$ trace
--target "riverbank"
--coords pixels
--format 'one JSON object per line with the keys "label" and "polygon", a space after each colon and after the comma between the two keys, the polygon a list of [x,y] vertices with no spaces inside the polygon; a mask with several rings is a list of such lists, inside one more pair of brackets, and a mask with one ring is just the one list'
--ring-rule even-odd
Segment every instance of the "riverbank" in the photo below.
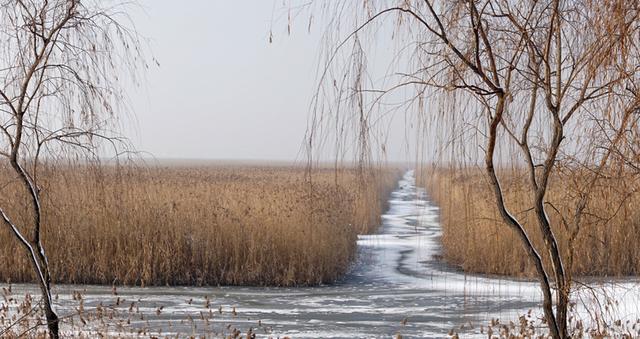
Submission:
{"label": "riverbank", "polygon": [[[574,276],[589,276],[614,277],[636,276],[640,274],[640,210],[640,180],[637,176],[624,176],[619,173],[609,175],[598,181],[597,186],[593,187],[592,198],[587,204],[573,245],[569,246],[569,238],[575,229],[572,218],[580,195],[579,190],[584,183],[578,171],[567,171],[552,177],[547,196],[547,211],[551,221],[551,226],[558,240],[565,264],[569,266]],[[493,192],[482,170],[474,168],[452,170],[444,168],[422,170],[418,175],[419,185],[426,188],[436,204],[440,207],[442,230],[443,255],[446,261],[469,273],[478,273],[525,277],[535,277],[534,270],[518,238],[502,221],[495,207]],[[522,220],[534,243],[539,248],[543,248],[542,241],[533,212],[527,179],[524,174],[511,170],[500,173],[508,207],[517,218]],[[569,255],[573,255],[573,265],[569,264]],[[558,211],[564,215],[564,222]]]}
{"label": "riverbank", "polygon": [[[38,178],[42,189],[44,243],[48,254],[54,283],[151,286],[156,285],[274,285],[278,286],[309,285],[333,282],[347,272],[355,257],[357,234],[375,231],[385,208],[387,196],[396,183],[397,171],[390,169],[371,170],[362,175],[354,169],[318,168],[309,173],[304,167],[253,165],[173,164],[169,166],[92,166],[84,165],[44,169]],[[0,228],[0,256],[7,265],[0,265],[0,281],[32,282],[32,267],[16,241],[6,228]],[[0,202],[19,224],[30,221],[22,206],[28,202],[19,198],[22,187],[1,170],[0,177],[6,184]]]}

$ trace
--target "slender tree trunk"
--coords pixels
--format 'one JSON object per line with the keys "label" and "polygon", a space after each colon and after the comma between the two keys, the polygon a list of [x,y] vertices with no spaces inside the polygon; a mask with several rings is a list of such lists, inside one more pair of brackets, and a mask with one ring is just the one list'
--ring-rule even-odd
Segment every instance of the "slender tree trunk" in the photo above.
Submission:
{"label": "slender tree trunk", "polygon": [[48,272],[48,264],[45,260],[44,264],[40,261],[39,256],[34,249],[34,245],[26,239],[4,211],[0,207],[0,215],[5,223],[16,237],[20,244],[22,244],[31,260],[42,295],[43,299],[43,307],[47,321],[47,325],[51,337],[55,339],[59,339],[59,320],[55,312],[53,311],[50,284],[50,278]]}
{"label": "slender tree trunk", "polygon": [[555,277],[556,291],[556,323],[558,324],[559,338],[568,338],[567,325],[567,318],[569,299],[568,283],[560,254],[555,237],[552,232],[544,206],[543,198],[536,199],[535,211],[539,222],[542,226],[540,227],[543,235],[543,239],[551,260]]}
{"label": "slender tree trunk", "polygon": [[41,285],[41,290],[43,295],[48,295],[44,299],[44,305],[43,305],[47,322],[47,326],[49,331],[49,333],[52,339],[59,339],[59,319],[53,308],[51,304],[51,291],[50,286],[45,286]]}
{"label": "slender tree trunk", "polygon": [[521,240],[523,246],[529,257],[533,260],[540,283],[541,289],[543,293],[543,309],[551,334],[554,339],[563,339],[561,328],[566,327],[558,324],[558,320],[553,311],[553,300],[550,283],[541,258],[529,238],[522,225],[510,214],[505,205],[502,190],[495,170],[494,161],[494,156],[497,137],[497,129],[501,121],[504,110],[505,98],[504,92],[498,96],[495,115],[492,119],[489,128],[489,138],[487,142],[487,149],[485,159],[485,167],[495,194],[496,201],[498,209],[502,218],[517,234]]}
{"label": "slender tree trunk", "polygon": [[[29,193],[31,200],[34,226],[33,239],[30,241],[20,234],[18,229],[14,226],[14,232],[19,239],[24,243],[32,258],[32,264],[34,267],[43,298],[43,306],[45,313],[47,324],[51,338],[55,339],[59,339],[59,319],[52,306],[51,287],[51,278],[48,260],[41,242],[41,226],[42,214],[40,202],[39,191],[37,185],[18,162],[18,148],[20,144],[15,145],[10,161],[12,167],[19,176],[25,188]],[[17,127],[21,128],[23,124],[19,123]],[[19,138],[22,134],[20,129],[18,135]],[[7,218],[4,219],[8,222]]]}
{"label": "slender tree trunk", "polygon": [[564,128],[559,115],[559,109],[557,104],[553,104],[548,96],[548,105],[554,120],[554,128],[552,141],[549,147],[538,187],[534,195],[534,209],[541,234],[552,265],[556,287],[556,322],[558,325],[559,338],[566,339],[568,335],[567,326],[567,318],[569,299],[569,292],[568,288],[569,284],[564,268],[564,266],[555,235],[553,233],[547,213],[544,204],[547,189],[552,171],[556,161],[558,152],[564,136]]}

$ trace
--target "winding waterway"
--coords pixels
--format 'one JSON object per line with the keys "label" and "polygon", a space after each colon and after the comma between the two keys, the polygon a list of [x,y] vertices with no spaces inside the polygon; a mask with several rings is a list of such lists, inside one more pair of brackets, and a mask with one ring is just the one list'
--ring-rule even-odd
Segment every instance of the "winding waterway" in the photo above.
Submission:
{"label": "winding waterway", "polygon": [[[535,282],[512,280],[504,278],[466,275],[439,260],[441,229],[438,220],[438,208],[430,202],[427,193],[416,185],[413,171],[408,171],[399,182],[389,201],[389,209],[382,217],[382,224],[378,234],[358,237],[359,258],[352,271],[341,281],[333,285],[304,288],[270,288],[236,287],[197,288],[187,287],[120,288],[114,293],[111,287],[95,286],[57,286],[57,308],[60,314],[72,314],[77,311],[77,301],[72,298],[74,291],[82,291],[85,309],[109,305],[125,315],[135,303],[136,314],[126,322],[128,328],[143,328],[165,334],[195,335],[214,332],[228,334],[234,327],[245,331],[252,327],[259,338],[277,337],[306,338],[389,338],[399,333],[404,338],[443,338],[453,329],[463,337],[487,337],[481,331],[494,317],[505,321],[516,320],[530,309],[538,309],[540,295]],[[15,295],[32,290],[37,293],[32,285],[18,285],[13,287]],[[625,286],[626,291],[636,292],[632,298],[638,297],[637,284]],[[628,316],[639,315],[637,303]]]}

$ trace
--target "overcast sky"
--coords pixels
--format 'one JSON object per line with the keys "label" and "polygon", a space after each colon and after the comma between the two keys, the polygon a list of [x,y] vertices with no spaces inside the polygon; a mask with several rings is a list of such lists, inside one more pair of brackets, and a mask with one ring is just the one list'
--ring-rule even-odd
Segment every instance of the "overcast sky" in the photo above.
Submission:
{"label": "overcast sky", "polygon": [[[305,28],[293,30],[291,36],[286,34],[287,19],[282,17],[282,1],[261,0],[249,1],[226,1],[192,0],[185,2],[166,0],[146,0],[142,2],[144,11],[134,13],[135,24],[142,35],[149,38],[152,51],[160,66],[151,68],[147,75],[149,79],[142,89],[132,94],[134,113],[137,120],[136,129],[127,132],[139,150],[149,152],[159,158],[254,159],[294,160],[298,154],[305,133],[308,109],[314,84],[318,55],[319,33],[309,34]],[[274,43],[269,43],[269,32],[273,27]]]}
{"label": "overcast sky", "polygon": [[[141,0],[142,10],[134,11],[132,15],[139,33],[149,39],[152,53],[161,66],[149,69],[146,85],[131,95],[136,123],[125,129],[138,150],[148,152],[158,158],[282,160],[288,161],[304,159],[301,147],[306,130],[311,98],[318,83],[316,72],[320,58],[321,36],[326,26],[319,22],[308,32],[308,16],[300,15],[294,22],[291,34],[287,34],[287,4],[281,0],[228,1],[194,0],[179,2],[168,0]],[[396,147],[387,150],[389,160],[401,160],[407,157],[407,150]],[[403,144],[404,130],[391,137],[399,144]],[[269,32],[273,31],[273,43],[269,43]],[[378,54],[390,54],[384,47]]]}

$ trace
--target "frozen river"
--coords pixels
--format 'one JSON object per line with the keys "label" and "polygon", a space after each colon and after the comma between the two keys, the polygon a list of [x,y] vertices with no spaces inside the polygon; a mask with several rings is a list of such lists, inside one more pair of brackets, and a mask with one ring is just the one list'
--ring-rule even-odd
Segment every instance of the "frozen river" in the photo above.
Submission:
{"label": "frozen river", "polygon": [[[413,171],[408,171],[399,182],[389,201],[389,209],[383,218],[379,234],[358,237],[359,259],[351,273],[335,285],[305,288],[269,288],[235,287],[202,288],[182,287],[119,288],[114,292],[111,287],[93,286],[57,286],[57,310],[61,315],[78,313],[78,301],[74,291],[81,292],[84,311],[100,310],[101,317],[93,316],[97,329],[104,332],[139,331],[169,335],[231,334],[235,327],[245,333],[251,328],[258,338],[390,338],[399,333],[404,338],[443,338],[453,329],[463,337],[486,337],[486,326],[497,317],[504,323],[517,322],[519,316],[533,308],[532,319],[539,317],[538,307],[540,296],[537,283],[503,278],[466,275],[439,261],[441,231],[438,219],[438,208],[431,203],[425,191],[416,187]],[[633,320],[638,318],[638,290],[636,282],[627,282],[606,288],[626,301],[611,314],[614,319]],[[20,295],[31,290],[38,294],[32,285],[13,286],[13,295]],[[588,315],[589,307],[577,311],[582,315]],[[578,298],[589,304],[589,295]]]}

